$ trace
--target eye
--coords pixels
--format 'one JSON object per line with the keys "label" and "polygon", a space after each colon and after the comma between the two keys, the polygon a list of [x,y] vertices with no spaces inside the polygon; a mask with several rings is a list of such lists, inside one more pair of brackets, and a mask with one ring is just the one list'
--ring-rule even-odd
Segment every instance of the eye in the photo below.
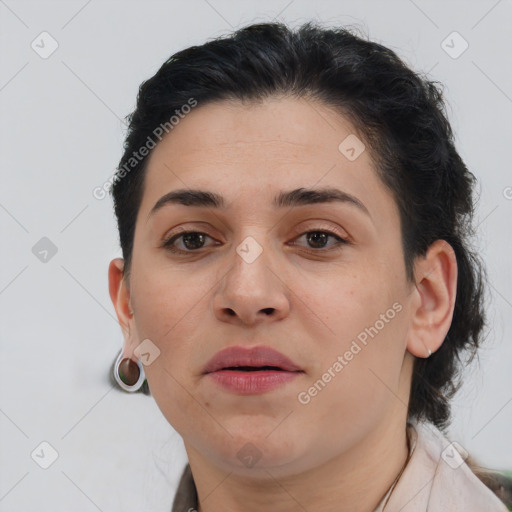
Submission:
{"label": "eye", "polygon": [[[310,252],[319,252],[323,250],[325,252],[333,250],[338,250],[341,248],[340,246],[351,243],[349,241],[341,237],[335,233],[330,231],[318,230],[312,230],[304,233],[297,238],[297,240],[305,236],[307,242],[313,250]],[[330,246],[330,248],[325,248],[329,238],[335,239],[336,243]]]}
{"label": "eye", "polygon": [[[199,249],[203,248],[204,244],[205,238],[212,238],[206,234],[201,232],[191,231],[186,231],[172,237],[163,243],[162,247],[163,247],[172,252],[177,253],[193,252]],[[176,247],[175,242],[181,238],[185,249],[183,249]]]}

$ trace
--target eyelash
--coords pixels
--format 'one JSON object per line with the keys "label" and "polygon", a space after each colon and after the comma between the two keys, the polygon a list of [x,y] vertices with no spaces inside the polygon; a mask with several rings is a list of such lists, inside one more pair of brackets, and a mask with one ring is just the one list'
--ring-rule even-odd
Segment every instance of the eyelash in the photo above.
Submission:
{"label": "eyelash", "polygon": [[[333,247],[327,249],[323,248],[315,249],[305,249],[305,251],[314,254],[324,253],[334,251],[338,251],[342,249],[344,245],[349,245],[351,242],[335,233],[329,230],[317,229],[309,230],[300,234],[297,238],[299,238],[305,235],[313,233],[323,233],[337,240],[337,244]],[[172,253],[181,255],[198,253],[202,248],[194,250],[186,250],[178,249],[173,245],[175,241],[188,234],[200,234],[210,238],[213,238],[203,232],[190,230],[192,231],[185,231],[171,237],[163,242],[162,247]]]}

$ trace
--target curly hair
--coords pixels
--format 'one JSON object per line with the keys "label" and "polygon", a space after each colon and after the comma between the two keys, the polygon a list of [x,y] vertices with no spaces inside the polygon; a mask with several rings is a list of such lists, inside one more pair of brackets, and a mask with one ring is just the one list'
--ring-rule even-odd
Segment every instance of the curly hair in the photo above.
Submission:
{"label": "curly hair", "polygon": [[408,281],[414,283],[414,259],[425,254],[434,240],[443,239],[454,248],[458,267],[457,294],[451,326],[441,347],[429,359],[415,358],[407,416],[429,421],[445,432],[450,422],[450,400],[461,385],[462,370],[467,363],[461,356],[470,354],[470,363],[479,347],[487,321],[484,310],[484,288],[486,269],[469,241],[475,230],[473,226],[475,177],[468,169],[454,146],[454,137],[447,116],[441,85],[410,69],[392,50],[361,35],[351,28],[327,28],[310,21],[293,30],[281,23],[257,23],[240,29],[227,36],[211,39],[202,45],[189,47],[172,55],[153,76],[140,85],[135,109],[127,118],[129,124],[122,157],[111,187],[125,267],[125,278],[128,283],[136,219],[144,189],[144,178],[148,157],[133,159],[134,154],[155,134],[155,128],[162,125],[193,98],[201,105],[214,101],[233,100],[258,102],[268,97],[285,96],[317,100],[349,119],[367,147],[377,174],[392,193],[399,208],[404,262]]}

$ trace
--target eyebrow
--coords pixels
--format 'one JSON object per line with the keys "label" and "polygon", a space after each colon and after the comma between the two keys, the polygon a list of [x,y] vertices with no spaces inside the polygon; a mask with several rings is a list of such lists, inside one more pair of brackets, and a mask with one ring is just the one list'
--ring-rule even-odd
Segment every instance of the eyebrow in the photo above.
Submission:
{"label": "eyebrow", "polygon": [[[348,204],[356,207],[371,218],[371,216],[365,205],[356,197],[341,190],[330,187],[313,189],[298,188],[287,192],[282,191],[274,198],[273,205],[276,208],[297,207],[314,204],[323,203],[338,202]],[[220,209],[225,209],[227,206],[224,197],[214,192],[201,190],[189,189],[181,189],[172,191],[166,194],[159,199],[148,214],[148,218],[167,205],[172,204],[177,204],[192,207],[204,207]]]}

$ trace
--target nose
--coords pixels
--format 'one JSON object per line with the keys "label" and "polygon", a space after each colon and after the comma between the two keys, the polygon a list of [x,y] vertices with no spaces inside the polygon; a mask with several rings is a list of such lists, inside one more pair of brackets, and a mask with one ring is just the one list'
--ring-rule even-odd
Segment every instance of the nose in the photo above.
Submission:
{"label": "nose", "polygon": [[284,274],[272,266],[270,249],[265,249],[254,259],[246,258],[243,251],[235,252],[232,259],[232,266],[222,278],[219,286],[213,298],[213,312],[220,321],[248,325],[253,325],[263,322],[277,321],[283,319],[289,314],[290,306],[289,300],[291,292],[285,281]]}

